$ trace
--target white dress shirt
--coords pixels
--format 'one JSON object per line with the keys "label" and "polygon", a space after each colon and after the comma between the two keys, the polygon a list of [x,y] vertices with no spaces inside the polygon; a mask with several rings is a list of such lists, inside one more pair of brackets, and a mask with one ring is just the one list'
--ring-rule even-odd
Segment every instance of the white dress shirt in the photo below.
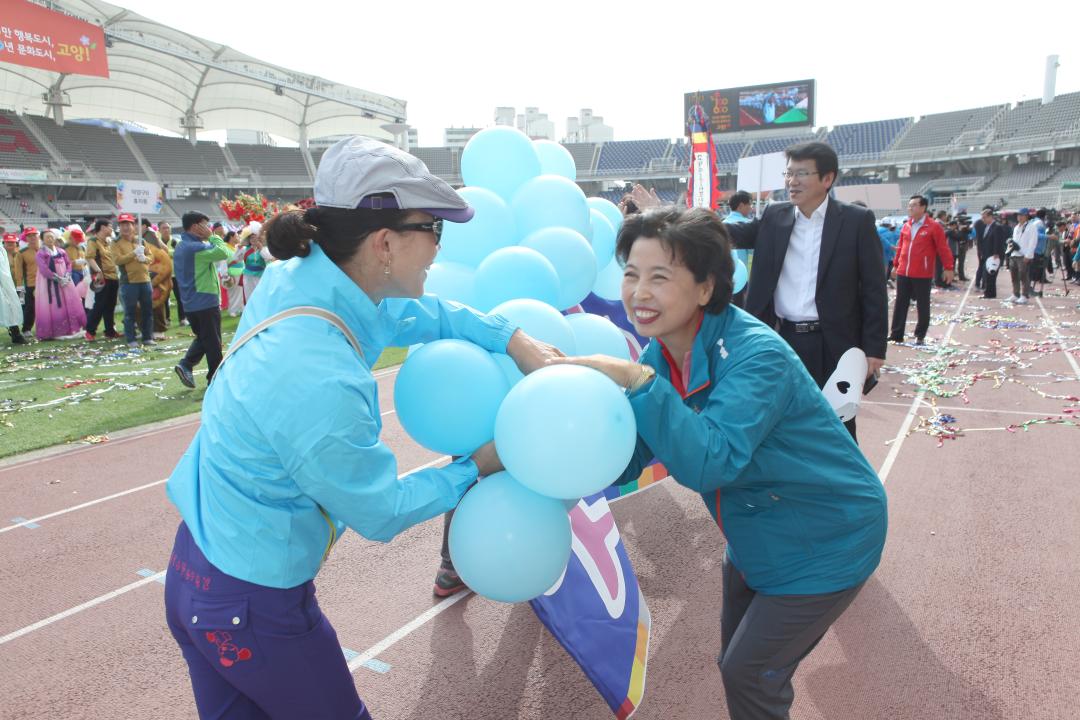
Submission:
{"label": "white dress shirt", "polygon": [[815,321],[819,319],[816,303],[816,290],[822,233],[828,201],[827,196],[807,219],[798,207],[794,207],[795,219],[788,246],[774,295],[774,309],[779,318],[794,322]]}

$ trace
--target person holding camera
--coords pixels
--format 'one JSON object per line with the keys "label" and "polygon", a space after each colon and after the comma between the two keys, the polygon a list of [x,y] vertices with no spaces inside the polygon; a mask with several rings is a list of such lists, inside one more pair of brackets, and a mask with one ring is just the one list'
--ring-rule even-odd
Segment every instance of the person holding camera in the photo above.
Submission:
{"label": "person holding camera", "polygon": [[1010,274],[1012,282],[1012,295],[1004,301],[1019,304],[1027,304],[1032,293],[1032,287],[1030,269],[1038,242],[1038,233],[1036,225],[1031,220],[1032,211],[1027,208],[1021,208],[1017,213],[1016,218],[1017,222],[1008,249]]}

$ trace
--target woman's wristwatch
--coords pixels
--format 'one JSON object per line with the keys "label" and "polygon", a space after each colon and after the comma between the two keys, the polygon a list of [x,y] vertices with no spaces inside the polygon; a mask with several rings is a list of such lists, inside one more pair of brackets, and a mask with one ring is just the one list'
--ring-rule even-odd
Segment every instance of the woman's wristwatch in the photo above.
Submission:
{"label": "woman's wristwatch", "polygon": [[637,377],[627,384],[626,389],[627,394],[633,393],[648,383],[654,378],[656,373],[654,368],[648,365],[641,364],[641,371]]}

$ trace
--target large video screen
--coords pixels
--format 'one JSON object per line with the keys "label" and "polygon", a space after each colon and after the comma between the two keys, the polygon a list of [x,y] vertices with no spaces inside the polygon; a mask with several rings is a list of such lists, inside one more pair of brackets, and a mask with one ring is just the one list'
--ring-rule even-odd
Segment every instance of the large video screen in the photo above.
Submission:
{"label": "large video screen", "polygon": [[684,97],[684,118],[688,135],[697,128],[703,115],[708,121],[710,131],[714,133],[740,132],[785,127],[795,128],[813,126],[815,101],[814,80],[803,80],[762,85],[686,93]]}

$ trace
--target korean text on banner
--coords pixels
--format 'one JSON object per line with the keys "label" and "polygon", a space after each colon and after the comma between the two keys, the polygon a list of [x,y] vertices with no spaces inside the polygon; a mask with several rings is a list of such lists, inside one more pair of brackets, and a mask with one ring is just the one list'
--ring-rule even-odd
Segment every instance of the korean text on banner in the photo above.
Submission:
{"label": "korean text on banner", "polygon": [[101,27],[46,8],[26,0],[6,0],[3,14],[0,18],[0,61],[60,73],[109,77],[104,31]]}
{"label": "korean text on banner", "polygon": [[120,212],[144,215],[155,215],[160,214],[164,204],[164,199],[161,186],[157,183],[141,181],[122,180],[117,185],[117,198],[116,203]]}

